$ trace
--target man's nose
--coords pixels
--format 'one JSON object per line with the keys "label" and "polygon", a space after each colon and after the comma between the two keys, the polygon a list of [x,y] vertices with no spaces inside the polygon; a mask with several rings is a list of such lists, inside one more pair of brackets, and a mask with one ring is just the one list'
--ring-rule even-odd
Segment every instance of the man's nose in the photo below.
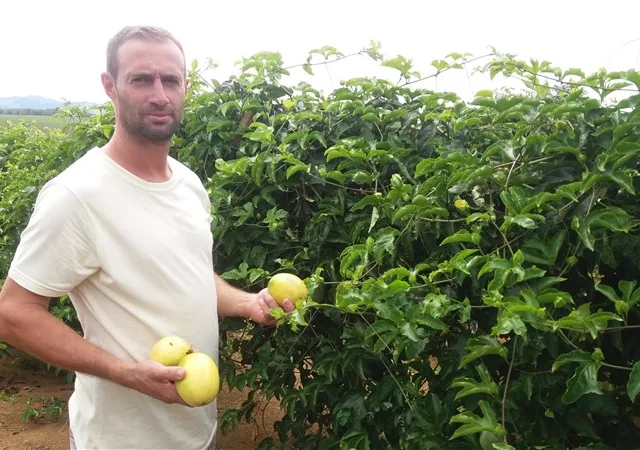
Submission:
{"label": "man's nose", "polygon": [[153,83],[150,101],[155,104],[163,106],[167,104],[169,100],[166,95],[164,87],[160,78],[155,78]]}

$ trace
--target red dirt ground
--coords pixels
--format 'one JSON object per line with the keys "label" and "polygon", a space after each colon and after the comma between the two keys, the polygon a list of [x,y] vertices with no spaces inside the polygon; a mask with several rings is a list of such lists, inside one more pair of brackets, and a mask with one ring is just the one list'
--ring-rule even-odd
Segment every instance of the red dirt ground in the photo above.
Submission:
{"label": "red dirt ground", "polygon": [[[72,392],[73,386],[60,377],[30,369],[7,357],[0,358],[0,450],[49,450],[68,449],[68,418],[66,409],[64,409],[61,416],[52,420],[42,417],[35,421],[23,422],[22,415],[30,408],[41,408],[44,403],[36,401],[29,404],[29,399],[59,399],[65,404]],[[253,424],[241,423],[235,430],[229,431],[226,437],[219,432],[218,445],[221,450],[245,450],[255,448],[262,438],[269,436],[276,438],[272,423],[281,418],[282,413],[276,403],[265,404],[264,416],[260,413]],[[219,414],[228,408],[240,406],[246,397],[237,391],[229,392],[224,386],[218,398]]]}

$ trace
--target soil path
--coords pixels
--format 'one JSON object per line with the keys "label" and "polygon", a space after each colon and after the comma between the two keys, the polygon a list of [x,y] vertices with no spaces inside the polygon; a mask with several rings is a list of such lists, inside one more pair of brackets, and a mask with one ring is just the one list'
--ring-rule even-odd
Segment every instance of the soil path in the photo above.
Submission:
{"label": "soil path", "polygon": [[[33,370],[5,357],[0,359],[0,450],[57,450],[68,449],[68,418],[66,408],[66,403],[73,390],[72,384],[66,383],[63,378]],[[264,437],[271,436],[276,437],[272,424],[281,417],[282,413],[278,406],[273,403],[263,405],[264,410],[253,424],[242,423],[234,430],[229,430],[226,436],[219,433],[218,443],[220,450],[244,450],[253,449]],[[240,406],[246,397],[237,391],[230,392],[223,387],[218,398],[219,414],[229,408]],[[53,411],[59,406],[63,407],[61,416],[50,420],[42,412],[36,420],[24,421],[23,416],[31,410],[44,411],[48,407],[49,411]]]}

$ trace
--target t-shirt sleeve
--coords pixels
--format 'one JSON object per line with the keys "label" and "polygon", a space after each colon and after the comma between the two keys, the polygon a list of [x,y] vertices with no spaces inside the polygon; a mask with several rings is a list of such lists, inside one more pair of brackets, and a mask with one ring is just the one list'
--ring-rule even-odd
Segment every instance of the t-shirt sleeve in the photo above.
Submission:
{"label": "t-shirt sleeve", "polygon": [[39,193],[35,203],[34,210],[26,227],[23,231],[8,274],[14,281],[26,289],[40,295],[51,297],[58,297],[68,293],[86,278],[98,270],[99,265],[94,243],[95,236],[86,210],[76,196],[64,186],[54,183],[48,183]]}

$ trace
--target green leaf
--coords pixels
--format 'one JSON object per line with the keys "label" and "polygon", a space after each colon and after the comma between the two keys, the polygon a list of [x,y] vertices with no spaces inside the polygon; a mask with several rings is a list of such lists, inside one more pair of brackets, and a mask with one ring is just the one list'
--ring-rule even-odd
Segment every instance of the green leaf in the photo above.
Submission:
{"label": "green leaf", "polygon": [[307,171],[310,167],[306,164],[298,164],[292,166],[287,169],[286,174],[286,178],[288,179],[293,175],[298,172],[303,171]]}
{"label": "green leaf", "polygon": [[590,312],[590,303],[584,303],[564,317],[561,318],[556,321],[551,323],[554,327],[558,326],[576,330],[582,330],[590,333],[594,340],[600,331],[605,330],[608,326],[608,321],[622,321],[621,317],[611,312],[605,311],[601,311],[593,313]]}
{"label": "green leaf", "polygon": [[407,205],[403,206],[397,210],[394,214],[392,218],[392,224],[396,223],[404,218],[416,213],[419,208],[416,204]]}
{"label": "green leaf", "polygon": [[614,303],[618,301],[620,299],[616,293],[615,293],[614,289],[609,286],[600,284],[594,286],[595,290],[601,293]]}
{"label": "green leaf", "polygon": [[527,333],[527,327],[519,315],[513,313],[509,310],[501,310],[499,314],[497,324],[492,328],[492,333],[496,335],[506,335],[513,331],[516,335],[525,336]]}
{"label": "green leaf", "polygon": [[568,353],[563,354],[559,356],[556,359],[551,369],[552,373],[556,371],[563,366],[567,364],[575,362],[582,363],[586,363],[592,361],[592,356],[587,352],[582,351],[578,350],[575,350]]}
{"label": "green leaf", "polygon": [[454,388],[461,388],[455,396],[455,401],[470,395],[483,394],[497,396],[499,391],[498,386],[492,379],[484,365],[477,365],[476,369],[480,375],[482,381],[479,382],[472,378],[466,377],[459,377],[453,380],[451,387]]}
{"label": "green leaf", "polygon": [[222,117],[215,117],[210,120],[207,124],[207,131],[211,132],[212,131],[216,131],[222,128],[234,125],[234,121],[226,119]]}
{"label": "green leaf", "polygon": [[334,147],[327,149],[324,154],[326,155],[326,162],[330,162],[334,159],[341,158],[349,158],[351,157],[349,152],[347,149],[338,147],[339,148],[332,148]]}
{"label": "green leaf", "polygon": [[525,260],[532,263],[550,266],[555,265],[558,254],[563,243],[566,237],[566,230],[559,230],[553,237],[545,239],[536,236],[528,239],[522,245],[521,249],[525,256]]}
{"label": "green leaf", "polygon": [[433,329],[440,330],[446,330],[447,326],[445,322],[432,316],[432,315],[428,313],[423,313],[420,317],[415,319],[417,323],[421,324]]}
{"label": "green leaf", "polygon": [[480,243],[481,237],[478,233],[471,233],[466,230],[461,230],[456,233],[444,239],[440,244],[441,246],[452,243],[467,242],[472,243],[476,245]]}
{"label": "green leaf", "polygon": [[533,375],[521,373],[519,379],[520,384],[525,395],[528,400],[531,400],[533,393]]}
{"label": "green leaf", "polygon": [[403,280],[408,277],[410,277],[411,273],[408,268],[402,267],[395,267],[393,268],[388,270],[383,274],[383,278],[386,279],[393,277],[399,280]]}
{"label": "green leaf", "polygon": [[592,227],[604,228],[613,231],[622,232],[626,233],[631,230],[632,220],[628,212],[623,209],[616,207],[608,207],[606,208],[592,212],[587,216],[586,221],[589,226]]}
{"label": "green leaf", "polygon": [[583,363],[577,367],[574,375],[567,381],[567,389],[562,397],[562,402],[566,404],[571,404],[577,401],[580,397],[589,393],[603,394],[598,385],[597,374],[600,367],[600,363],[595,361],[591,361]]}
{"label": "green leaf", "polygon": [[338,285],[336,292],[336,305],[341,308],[349,310],[353,310],[355,306],[356,307],[364,303],[364,297],[360,291],[349,282],[343,282]]}
{"label": "green leaf", "polygon": [[364,208],[368,206],[380,206],[383,200],[382,196],[376,195],[369,195],[364,197],[351,207],[351,211],[356,211]]}
{"label": "green leaf", "polygon": [[633,186],[633,178],[631,174],[626,172],[620,171],[616,171],[608,176],[621,187],[631,195],[635,195],[635,190]]}
{"label": "green leaf", "polygon": [[628,302],[637,302],[640,298],[640,287],[634,291],[634,289],[637,284],[637,280],[619,280],[618,286],[620,290],[623,295],[623,299]]}
{"label": "green leaf", "polygon": [[480,277],[487,273],[497,270],[505,271],[513,268],[513,263],[504,259],[500,258],[496,258],[489,261],[480,269],[478,273],[478,277]]}
{"label": "green leaf", "polygon": [[468,353],[462,357],[458,367],[461,368],[467,365],[468,363],[484,356],[493,355],[498,355],[506,361],[508,353],[508,349],[503,345],[493,338],[489,336],[481,336],[481,337],[469,339],[467,347]]}
{"label": "green leaf", "polygon": [[512,186],[507,191],[503,191],[500,193],[500,197],[506,206],[508,215],[516,215],[523,211],[521,210],[528,204],[529,196],[523,188],[519,186]]}
{"label": "green leaf", "polygon": [[467,436],[485,431],[493,432],[499,435],[503,435],[505,434],[504,430],[500,424],[498,424],[495,414],[486,400],[480,400],[478,404],[483,415],[482,418],[470,411],[466,411],[454,416],[450,419],[449,423],[462,423],[463,425],[456,429],[456,430],[450,438],[452,440],[461,437]]}
{"label": "green leaf", "polygon": [[613,170],[616,170],[625,165],[628,161],[639,153],[640,153],[640,142],[622,142],[616,146],[616,156],[615,161],[613,165]]}
{"label": "green leaf", "polygon": [[595,240],[587,223],[584,219],[577,216],[574,216],[571,223],[572,229],[576,231],[578,235],[587,249],[594,251]]}
{"label": "green leaf", "polygon": [[296,309],[291,313],[289,315],[289,322],[292,326],[292,329],[295,333],[301,326],[305,327],[309,325],[304,317],[304,310],[300,309]]}
{"label": "green leaf", "polygon": [[380,263],[385,253],[386,253],[392,256],[395,254],[395,239],[399,232],[396,228],[387,227],[382,229],[376,234],[375,243],[373,248],[373,252],[377,262]]}
{"label": "green leaf", "polygon": [[410,340],[414,342],[418,342],[420,339],[418,335],[417,334],[416,325],[409,322],[405,322],[401,325],[400,329],[403,335],[410,339]]}
{"label": "green leaf", "polygon": [[633,366],[632,371],[631,371],[627,385],[627,392],[631,402],[635,402],[636,398],[640,392],[640,361],[637,361]]}
{"label": "green leaf", "polygon": [[404,313],[393,303],[391,302],[375,301],[374,306],[378,311],[380,317],[387,319],[391,321],[396,324],[398,324],[402,322],[404,318]]}
{"label": "green leaf", "polygon": [[503,225],[500,227],[503,231],[509,228],[510,224],[515,224],[523,228],[528,229],[533,229],[537,227],[536,223],[531,216],[532,215],[528,215],[509,216],[505,216]]}
{"label": "green leaf", "polygon": [[582,396],[589,393],[603,394],[598,385],[597,374],[601,365],[602,353],[595,352],[592,354],[583,351],[575,350],[559,356],[552,366],[552,373],[556,371],[567,364],[574,363],[578,363],[573,376],[567,382],[567,388],[562,397],[563,403],[568,404],[574,403]]}
{"label": "green leaf", "polygon": [[380,216],[379,211],[377,207],[373,207],[372,209],[372,213],[369,226],[368,233],[370,233],[372,229],[373,229],[378,220]]}

